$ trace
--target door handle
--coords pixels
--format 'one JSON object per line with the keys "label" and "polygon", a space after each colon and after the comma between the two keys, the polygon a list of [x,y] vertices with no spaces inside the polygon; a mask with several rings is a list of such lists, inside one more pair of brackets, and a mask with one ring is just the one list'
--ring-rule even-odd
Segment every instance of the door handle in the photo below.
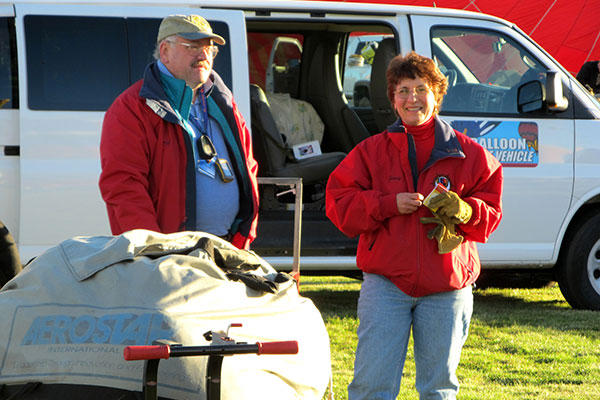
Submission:
{"label": "door handle", "polygon": [[11,145],[7,146],[4,146],[4,155],[7,156],[19,156],[20,154],[20,146],[16,146]]}

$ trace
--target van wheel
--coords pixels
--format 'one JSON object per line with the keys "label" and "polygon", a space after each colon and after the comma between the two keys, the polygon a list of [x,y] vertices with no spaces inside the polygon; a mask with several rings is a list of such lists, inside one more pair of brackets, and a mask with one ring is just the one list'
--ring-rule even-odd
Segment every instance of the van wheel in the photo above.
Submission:
{"label": "van wheel", "polygon": [[574,308],[579,309],[600,310],[600,214],[596,214],[581,225],[571,239],[565,256],[559,264],[557,278],[561,292],[569,304]]}
{"label": "van wheel", "polygon": [[22,267],[17,247],[12,236],[5,225],[0,220],[0,288],[6,284],[11,279],[19,273],[22,269]]}

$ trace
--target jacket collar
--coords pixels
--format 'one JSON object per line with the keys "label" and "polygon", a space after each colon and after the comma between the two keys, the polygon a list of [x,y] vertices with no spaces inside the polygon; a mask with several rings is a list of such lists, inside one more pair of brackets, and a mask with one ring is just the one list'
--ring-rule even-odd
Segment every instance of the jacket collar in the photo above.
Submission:
{"label": "jacket collar", "polygon": [[428,166],[432,163],[440,159],[447,157],[465,158],[465,155],[459,142],[455,131],[451,126],[451,125],[441,119],[436,115],[434,120],[435,126],[435,144],[431,154],[431,156],[426,166]]}
{"label": "jacket collar", "polygon": [[[139,93],[140,97],[145,99],[148,106],[158,115],[169,122],[175,123],[179,123],[180,119],[188,120],[193,96],[193,91],[184,81],[160,72],[156,61],[149,64],[145,69],[142,86]],[[212,81],[216,75],[213,71],[209,80],[204,85],[206,95],[210,96],[214,86]]]}
{"label": "jacket collar", "polygon": [[192,103],[193,95],[193,90],[187,85],[185,81],[163,73],[160,73],[160,81],[167,97],[167,100],[175,112],[176,111],[181,116],[183,120],[188,120]]}
{"label": "jacket collar", "polygon": [[177,124],[179,123],[179,118],[172,107],[168,100],[167,95],[161,83],[160,76],[160,71],[155,61],[146,66],[144,74],[142,86],[139,93],[140,97],[145,99],[148,106],[159,116],[169,122]]}
{"label": "jacket collar", "polygon": [[400,118],[399,118],[392,124],[387,127],[387,131],[391,133],[406,133],[406,130]]}
{"label": "jacket collar", "polygon": [[[455,131],[448,123],[444,121],[437,115],[434,116],[435,142],[434,147],[432,151],[431,156],[425,168],[442,158],[451,157],[465,158],[465,155],[459,142]],[[406,130],[400,118],[388,127],[387,131],[392,134],[397,133],[406,133]]]}

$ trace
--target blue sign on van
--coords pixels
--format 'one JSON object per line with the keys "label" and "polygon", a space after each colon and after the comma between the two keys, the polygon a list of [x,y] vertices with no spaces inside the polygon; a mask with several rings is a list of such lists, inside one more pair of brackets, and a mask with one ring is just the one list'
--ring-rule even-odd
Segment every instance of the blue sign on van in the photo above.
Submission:
{"label": "blue sign on van", "polygon": [[456,120],[451,123],[454,129],[465,134],[473,139],[489,151],[506,167],[533,167],[537,166],[539,161],[538,130],[538,126],[536,122],[500,121],[480,121]]}

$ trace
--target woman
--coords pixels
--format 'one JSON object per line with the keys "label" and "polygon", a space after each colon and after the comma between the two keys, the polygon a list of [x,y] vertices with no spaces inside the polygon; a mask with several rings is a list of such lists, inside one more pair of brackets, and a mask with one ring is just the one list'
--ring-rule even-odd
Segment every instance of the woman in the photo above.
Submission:
{"label": "woman", "polygon": [[[456,373],[462,347],[467,337],[473,302],[471,287],[480,274],[480,263],[475,242],[485,242],[501,220],[502,168],[498,161],[480,145],[452,128],[437,116],[447,88],[447,80],[432,60],[412,52],[405,56],[396,56],[387,68],[387,95],[400,118],[385,131],[365,140],[354,148],[331,175],[328,181],[326,203],[327,215],[342,232],[349,236],[360,235],[356,262],[364,276],[358,306],[359,324],[354,377],[348,388],[350,400],[395,399],[398,393],[411,329],[413,333],[416,370],[416,387],[422,399],[455,399],[459,386]],[[426,196],[436,187],[440,194],[427,203],[431,209],[423,205]]]}

